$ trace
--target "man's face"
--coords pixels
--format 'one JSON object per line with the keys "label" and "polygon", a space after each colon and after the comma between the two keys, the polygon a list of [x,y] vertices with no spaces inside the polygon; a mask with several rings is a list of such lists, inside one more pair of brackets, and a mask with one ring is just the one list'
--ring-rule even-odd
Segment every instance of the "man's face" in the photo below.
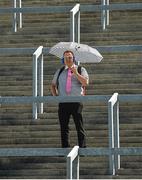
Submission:
{"label": "man's face", "polygon": [[68,66],[69,67],[71,67],[74,63],[73,58],[73,54],[70,52],[68,52],[64,54],[64,64]]}

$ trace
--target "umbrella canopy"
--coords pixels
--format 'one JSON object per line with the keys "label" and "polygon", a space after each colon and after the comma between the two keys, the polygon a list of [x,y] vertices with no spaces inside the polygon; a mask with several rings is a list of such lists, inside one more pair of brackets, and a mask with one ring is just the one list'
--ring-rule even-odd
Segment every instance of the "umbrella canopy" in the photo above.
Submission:
{"label": "umbrella canopy", "polygon": [[63,57],[63,53],[67,50],[69,50],[73,52],[75,57],[76,62],[87,63],[99,63],[103,58],[102,56],[96,49],[84,44],[80,44],[75,42],[60,42],[55,45],[50,49],[49,53],[58,57],[61,58]]}

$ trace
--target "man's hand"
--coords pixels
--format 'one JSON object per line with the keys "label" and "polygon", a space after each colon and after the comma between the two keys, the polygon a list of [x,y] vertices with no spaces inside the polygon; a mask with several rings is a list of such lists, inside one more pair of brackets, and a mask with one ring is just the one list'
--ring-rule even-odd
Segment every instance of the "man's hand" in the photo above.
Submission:
{"label": "man's hand", "polygon": [[75,66],[71,67],[70,68],[70,69],[74,75],[77,75],[78,74],[77,67],[73,67]]}

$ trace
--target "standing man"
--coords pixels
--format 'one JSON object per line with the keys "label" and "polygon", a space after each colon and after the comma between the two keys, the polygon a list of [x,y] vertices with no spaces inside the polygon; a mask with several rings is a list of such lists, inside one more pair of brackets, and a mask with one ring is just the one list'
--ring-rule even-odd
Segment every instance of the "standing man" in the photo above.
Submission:
{"label": "standing man", "polygon": [[[51,91],[53,96],[80,96],[84,94],[83,89],[83,87],[87,86],[89,82],[89,77],[87,72],[85,68],[81,67],[80,73],[77,65],[75,65],[75,59],[74,55],[72,51],[65,51],[63,55],[63,59],[62,59],[65,66],[62,68],[57,70],[52,81],[51,87]],[[69,120],[71,115],[72,115],[74,120],[77,132],[78,139],[78,143],[79,147],[86,147],[85,137],[86,139],[85,131],[83,125],[83,121],[82,114],[83,104],[78,102],[74,102],[72,103],[68,102],[66,103],[59,103],[59,107],[58,112],[59,119],[61,131],[61,139],[62,147],[65,148],[70,147],[69,140]]]}

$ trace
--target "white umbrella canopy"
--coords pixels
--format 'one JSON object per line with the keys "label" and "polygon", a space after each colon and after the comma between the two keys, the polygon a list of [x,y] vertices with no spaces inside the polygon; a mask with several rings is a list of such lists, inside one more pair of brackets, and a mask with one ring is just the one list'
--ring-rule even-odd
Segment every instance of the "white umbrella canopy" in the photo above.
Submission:
{"label": "white umbrella canopy", "polygon": [[74,42],[60,42],[58,43],[52,47],[51,48],[49,52],[51,54],[56,56],[60,58],[63,58],[63,53],[67,50],[69,50],[73,52],[75,57],[75,61],[77,62],[86,63],[99,63],[103,58],[101,54],[96,49],[89,46],[85,44],[81,44]]}

